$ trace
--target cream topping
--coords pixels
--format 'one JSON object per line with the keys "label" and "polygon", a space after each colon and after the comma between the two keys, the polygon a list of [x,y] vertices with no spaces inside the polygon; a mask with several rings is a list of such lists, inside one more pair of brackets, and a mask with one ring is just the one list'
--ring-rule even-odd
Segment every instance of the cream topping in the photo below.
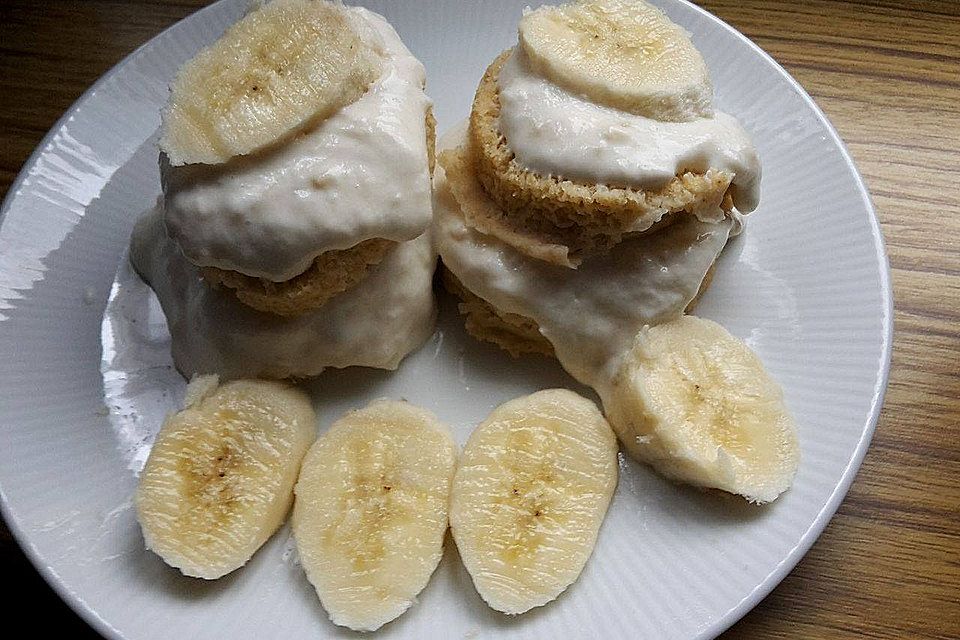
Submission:
{"label": "cream topping", "polygon": [[696,119],[688,122],[662,122],[593,103],[584,97],[575,95],[535,73],[518,47],[502,67],[499,77],[501,130],[520,164],[535,173],[591,183],[641,188],[654,188],[664,184],[683,171],[705,172],[712,168],[734,173],[732,194],[735,206],[742,212],[753,211],[759,202],[760,165],[756,151],[749,136],[733,116],[715,111],[713,117]]}
{"label": "cream topping", "polygon": [[360,33],[383,56],[383,73],[361,98],[297,137],[276,146],[217,165],[162,166],[166,225],[189,261],[201,266],[213,266],[281,282],[302,273],[321,252],[346,248],[375,237],[405,242],[423,234],[432,218],[426,144],[425,114],[430,102],[424,93],[425,71],[384,18],[363,8],[346,8]]}
{"label": "cream topping", "polygon": [[131,241],[130,258],[136,270],[155,291],[167,319],[176,367],[187,377],[204,373],[217,373],[226,378],[251,377],[285,378],[315,376],[327,367],[364,366],[394,370],[403,357],[423,343],[433,332],[435,307],[431,281],[437,257],[428,233],[398,246],[358,285],[330,300],[318,310],[289,319],[257,311],[239,302],[230,292],[212,288],[201,279],[198,268],[186,261],[166,232],[159,209],[154,209],[137,222]]}
{"label": "cream topping", "polygon": [[654,325],[678,316],[696,295],[705,276],[725,244],[735,223],[730,218],[718,223],[707,223],[686,215],[658,233],[626,240],[604,255],[587,258],[576,271],[533,259],[492,237],[467,227],[446,182],[442,169],[438,168],[435,177],[435,197],[436,225],[440,255],[445,265],[458,277],[465,287],[504,312],[517,314],[536,320],[543,335],[551,342],[562,366],[578,381],[602,389],[616,371],[621,357],[629,350],[637,333],[645,324]]}

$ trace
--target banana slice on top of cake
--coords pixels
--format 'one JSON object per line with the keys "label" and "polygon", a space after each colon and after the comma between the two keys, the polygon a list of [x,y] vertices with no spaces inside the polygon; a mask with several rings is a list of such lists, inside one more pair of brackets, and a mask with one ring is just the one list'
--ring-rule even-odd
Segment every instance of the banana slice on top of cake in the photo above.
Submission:
{"label": "banana slice on top of cake", "polygon": [[430,238],[434,123],[425,88],[425,71],[384,18],[370,11],[323,0],[273,0],[254,9],[180,69],[162,118],[160,166],[163,195],[152,220],[145,218],[134,233],[131,255],[134,266],[157,293],[171,329],[175,361],[184,374],[218,373],[224,376],[296,377],[314,375],[327,366],[360,365],[391,368],[431,332],[434,313],[430,290],[434,259]]}

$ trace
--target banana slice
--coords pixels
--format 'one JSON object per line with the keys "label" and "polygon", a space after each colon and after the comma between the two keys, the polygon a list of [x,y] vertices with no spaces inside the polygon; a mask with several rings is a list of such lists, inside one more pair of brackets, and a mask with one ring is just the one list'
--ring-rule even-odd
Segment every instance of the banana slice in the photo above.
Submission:
{"label": "banana slice", "polygon": [[464,449],[453,487],[450,516],[452,532],[463,561],[481,597],[494,609],[510,614],[518,614],[551,601],[577,579],[591,553],[617,481],[617,446],[614,434],[595,404],[568,390],[553,389],[516,399],[499,406],[473,433]]}
{"label": "banana slice", "polygon": [[765,370],[757,356],[742,342],[713,321],[685,315],[674,321],[641,330],[610,388],[602,393],[608,418],[632,457],[648,462],[667,477],[705,487],[716,488],[743,496],[753,503],[770,502],[790,486],[799,464],[799,447],[794,423],[785,406],[781,389]]}
{"label": "banana slice", "polygon": [[363,409],[346,414],[315,442],[306,456],[296,488],[293,529],[302,564],[332,622],[359,631],[373,631],[405,612],[426,584],[441,559],[444,534],[448,524],[448,500],[458,452],[448,428],[431,413],[402,401],[380,400]]}
{"label": "banana slice", "polygon": [[137,512],[147,547],[185,575],[214,580],[244,565],[283,522],[293,499],[293,488],[301,460],[315,435],[315,415],[308,397],[301,391],[277,382],[238,380],[218,386],[217,376],[204,376],[193,380],[188,388],[186,409],[168,418],[158,434],[139,481],[135,500]]}
{"label": "banana slice", "polygon": [[536,71],[571,92],[584,95],[595,102],[661,121],[687,121],[711,115],[712,87],[705,62],[684,29],[670,21],[659,9],[641,0],[581,0],[561,7],[546,6],[526,13],[519,22],[519,41],[523,52]]}
{"label": "banana slice", "polygon": [[160,146],[174,166],[196,163],[216,164],[268,145],[307,122],[321,120],[360,97],[380,74],[380,58],[358,35],[345,8],[323,0],[275,0],[248,14],[233,26],[215,43],[201,52],[181,68],[173,84],[171,97],[163,115],[163,128]]}

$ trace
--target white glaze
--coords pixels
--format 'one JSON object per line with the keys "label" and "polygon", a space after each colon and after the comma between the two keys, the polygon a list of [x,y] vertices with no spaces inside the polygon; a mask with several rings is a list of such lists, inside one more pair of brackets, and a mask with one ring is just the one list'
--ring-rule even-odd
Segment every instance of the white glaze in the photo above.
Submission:
{"label": "white glaze", "polygon": [[187,377],[200,373],[218,373],[224,378],[253,377],[285,378],[314,376],[327,367],[364,366],[394,370],[404,356],[424,342],[434,330],[435,309],[431,280],[437,257],[428,233],[398,246],[358,285],[335,297],[314,312],[290,318],[259,312],[240,303],[229,291],[213,289],[200,278],[199,270],[185,259],[165,231],[159,210],[153,209],[137,223],[131,241],[130,258],[136,270],[154,290],[163,308],[172,340],[172,354],[177,368]]}
{"label": "white glaze", "polygon": [[760,163],[748,134],[732,116],[716,111],[713,117],[684,122],[662,122],[592,103],[585,97],[574,95],[533,72],[518,47],[505,63],[499,76],[501,130],[520,164],[537,173],[590,183],[652,189],[665,183],[684,170],[703,172],[711,168],[734,173],[732,193],[736,207],[742,212],[753,211],[759,202]]}
{"label": "white glaze", "polygon": [[538,323],[541,333],[550,341],[562,366],[577,380],[599,389],[604,387],[617,368],[620,357],[630,348],[637,333],[646,324],[656,324],[680,315],[696,295],[705,276],[726,243],[734,223],[730,218],[718,223],[706,223],[688,215],[654,235],[637,237],[620,243],[606,255],[588,258],[576,271],[525,256],[505,243],[467,227],[440,167],[435,173],[435,201],[437,240],[442,261],[468,289],[502,311],[529,317]]}
{"label": "white glaze", "polygon": [[425,72],[420,62],[410,54],[390,25],[381,16],[361,8],[347,8],[358,29],[384,59],[383,74],[364,95],[311,130],[276,147],[234,159],[222,165],[163,166],[166,225],[190,262],[202,266],[214,266],[276,281],[287,280],[303,272],[319,253],[348,247],[374,237],[403,241],[419,237],[431,223],[430,178],[427,163],[425,113],[430,103],[423,91]]}

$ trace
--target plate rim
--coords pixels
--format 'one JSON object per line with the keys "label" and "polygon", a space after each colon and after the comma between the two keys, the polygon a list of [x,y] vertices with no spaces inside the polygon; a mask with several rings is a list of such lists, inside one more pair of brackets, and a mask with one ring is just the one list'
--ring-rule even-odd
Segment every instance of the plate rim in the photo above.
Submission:
{"label": "plate rim", "polygon": [[861,466],[876,429],[888,386],[892,352],[893,330],[893,297],[889,257],[877,213],[868,188],[847,146],[826,114],[797,80],[778,62],[751,39],[721,18],[688,0],[673,0],[691,8],[735,37],[763,60],[772,66],[812,111],[841,155],[852,176],[866,211],[879,267],[881,303],[883,310],[881,321],[882,342],[878,374],[874,387],[866,423],[851,457],[841,473],[840,479],[823,506],[793,549],[779,562],[774,570],[744,598],[722,616],[695,636],[693,640],[708,640],[722,633],[752,610],[780,584],[806,554],[824,531],[846,496]]}
{"label": "plate rim", "polygon": [[[851,171],[854,183],[868,214],[867,218],[879,269],[881,316],[881,351],[878,369],[866,422],[850,458],[828,498],[797,543],[777,564],[775,568],[741,600],[723,615],[697,633],[692,640],[708,640],[721,634],[742,618],[776,588],[806,554],[823,532],[842,503],[859,471],[876,429],[888,386],[892,353],[894,305],[889,257],[879,219],[868,188],[847,146],[826,114],[797,80],[777,61],[748,37],[721,18],[688,0],[651,0],[656,4],[672,2],[686,6],[731,35],[776,71],[812,112],[840,153],[847,168]],[[217,0],[166,27],[117,62],[84,91],[54,123],[24,162],[0,205],[0,228],[18,196],[31,169],[48,149],[53,138],[76,113],[113,77],[160,38],[201,14],[216,12],[221,5],[234,3],[238,0]],[[56,571],[41,556],[12,512],[7,496],[0,481],[0,511],[16,543],[50,588],[87,624],[97,632],[112,640],[129,640],[89,605],[83,598],[60,579]]]}

